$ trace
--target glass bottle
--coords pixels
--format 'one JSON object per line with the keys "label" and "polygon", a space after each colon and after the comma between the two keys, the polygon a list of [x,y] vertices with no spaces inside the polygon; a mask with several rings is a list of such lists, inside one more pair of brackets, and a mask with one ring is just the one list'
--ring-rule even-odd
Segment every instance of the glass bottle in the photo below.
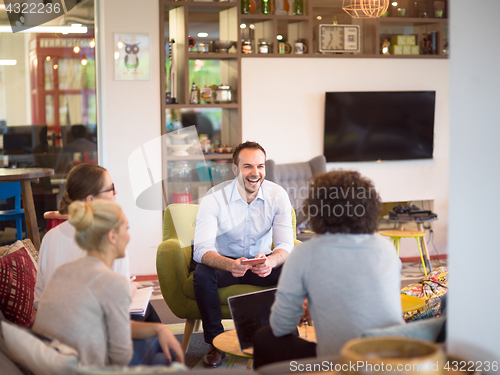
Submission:
{"label": "glass bottle", "polygon": [[271,14],[271,0],[261,0],[261,13],[267,15]]}
{"label": "glass bottle", "polygon": [[193,104],[200,104],[200,91],[198,87],[196,86],[195,82],[193,82],[191,90],[190,99],[190,103]]}
{"label": "glass bottle", "polygon": [[213,166],[212,167],[212,178],[213,184],[214,186],[222,182],[230,179],[234,177],[232,173],[231,167],[231,163],[225,160],[216,160]]}
{"label": "glass bottle", "polygon": [[293,0],[293,14],[296,15],[304,15],[303,8],[303,0]]}
{"label": "glass bottle", "polygon": [[241,13],[244,14],[250,14],[250,0],[241,0]]}

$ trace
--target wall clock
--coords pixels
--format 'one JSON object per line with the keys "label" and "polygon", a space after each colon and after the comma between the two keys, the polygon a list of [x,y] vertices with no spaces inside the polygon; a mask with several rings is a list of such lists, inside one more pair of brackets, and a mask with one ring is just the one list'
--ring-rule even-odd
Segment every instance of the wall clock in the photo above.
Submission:
{"label": "wall clock", "polygon": [[355,25],[345,25],[321,24],[319,27],[319,52],[358,52],[360,49],[359,30],[359,26]]}

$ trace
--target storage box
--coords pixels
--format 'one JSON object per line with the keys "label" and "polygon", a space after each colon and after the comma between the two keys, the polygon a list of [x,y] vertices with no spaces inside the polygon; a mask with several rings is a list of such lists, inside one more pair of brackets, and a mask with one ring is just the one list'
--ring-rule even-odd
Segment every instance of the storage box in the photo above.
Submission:
{"label": "storage box", "polygon": [[406,45],[407,40],[407,36],[405,35],[395,35],[391,37],[391,45]]}
{"label": "storage box", "polygon": [[419,55],[420,53],[420,46],[416,45],[412,46],[411,47],[411,54],[414,55]]}
{"label": "storage box", "polygon": [[396,45],[415,45],[416,43],[416,36],[414,35],[395,35],[391,37],[391,44]]}
{"label": "storage box", "polygon": [[391,44],[390,47],[390,54],[393,55],[402,55],[403,53],[403,47],[404,46],[400,45]]}
{"label": "storage box", "polygon": [[406,44],[409,45],[416,45],[416,36],[414,35],[406,35]]}

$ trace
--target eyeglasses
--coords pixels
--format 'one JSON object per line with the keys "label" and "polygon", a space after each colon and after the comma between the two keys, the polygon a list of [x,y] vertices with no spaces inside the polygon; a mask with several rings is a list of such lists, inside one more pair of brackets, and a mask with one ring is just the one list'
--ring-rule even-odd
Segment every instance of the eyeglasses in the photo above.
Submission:
{"label": "eyeglasses", "polygon": [[107,193],[105,192],[110,192],[112,191],[114,196],[115,194],[116,196],[116,192],[114,183],[113,182],[111,188],[100,192],[97,194]]}

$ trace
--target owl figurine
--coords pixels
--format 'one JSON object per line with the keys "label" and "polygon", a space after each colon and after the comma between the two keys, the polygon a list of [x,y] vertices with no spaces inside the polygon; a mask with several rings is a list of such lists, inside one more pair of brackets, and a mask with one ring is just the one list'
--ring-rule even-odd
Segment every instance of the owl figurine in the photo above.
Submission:
{"label": "owl figurine", "polygon": [[139,59],[137,55],[139,51],[138,43],[134,44],[130,44],[124,43],[125,45],[125,51],[126,55],[124,59],[124,63],[127,69],[128,70],[132,70],[137,71],[137,68],[139,64]]}

